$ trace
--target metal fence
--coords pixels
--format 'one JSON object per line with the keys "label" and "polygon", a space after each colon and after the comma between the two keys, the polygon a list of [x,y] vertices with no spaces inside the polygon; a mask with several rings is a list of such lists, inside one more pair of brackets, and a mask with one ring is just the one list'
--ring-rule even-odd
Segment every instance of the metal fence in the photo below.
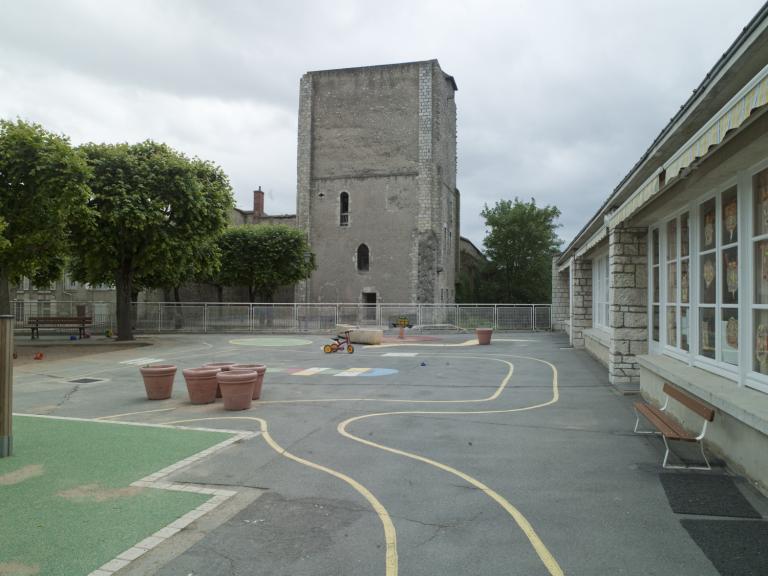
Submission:
{"label": "metal fence", "polygon": [[[297,303],[275,304],[258,303],[164,302],[140,302],[133,305],[133,326],[137,333],[185,333],[323,332],[334,330],[337,324],[350,324],[384,328],[391,328],[401,316],[406,316],[414,330],[471,330],[477,327],[490,327],[500,331],[536,331],[552,329],[550,304],[362,304],[305,304]],[[35,316],[68,316],[85,315],[93,318],[92,333],[100,333],[116,329],[115,303],[102,302],[14,301],[13,306],[16,330],[27,328],[28,318]]]}

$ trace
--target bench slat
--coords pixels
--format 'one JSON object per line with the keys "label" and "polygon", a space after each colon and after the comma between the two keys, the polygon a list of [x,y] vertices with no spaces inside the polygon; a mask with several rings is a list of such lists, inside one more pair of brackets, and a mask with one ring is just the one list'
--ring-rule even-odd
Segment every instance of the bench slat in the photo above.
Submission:
{"label": "bench slat", "polygon": [[714,408],[677,387],[665,382],[663,388],[664,393],[673,398],[678,402],[697,414],[709,422],[713,421],[715,413]]}
{"label": "bench slat", "polygon": [[676,422],[659,409],[643,402],[636,402],[635,407],[654,427],[666,437],[670,439],[691,442],[695,441],[695,437],[691,435],[686,431]]}

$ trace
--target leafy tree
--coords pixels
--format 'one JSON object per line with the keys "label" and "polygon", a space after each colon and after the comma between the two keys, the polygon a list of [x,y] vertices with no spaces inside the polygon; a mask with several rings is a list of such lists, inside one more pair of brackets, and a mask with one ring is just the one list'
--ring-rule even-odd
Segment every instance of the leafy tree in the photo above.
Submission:
{"label": "leafy tree", "polygon": [[226,286],[248,286],[250,302],[254,302],[257,294],[267,301],[271,301],[275,292],[279,287],[294,284],[309,277],[315,268],[314,255],[310,252],[308,243],[304,235],[300,230],[283,225],[260,224],[234,227],[228,228],[220,238],[222,261],[219,283]]}
{"label": "leafy tree", "polygon": [[209,163],[188,158],[164,144],[147,141],[137,144],[88,144],[80,147],[92,169],[90,206],[95,214],[94,219],[77,222],[73,229],[74,248],[71,268],[74,279],[95,283],[108,283],[116,286],[118,339],[132,340],[131,303],[137,288],[155,284],[176,285],[194,270],[209,265],[198,261],[206,254],[205,247],[211,244],[225,226],[228,210],[233,204],[229,183],[221,170]]}
{"label": "leafy tree", "polygon": [[10,314],[10,282],[16,282],[23,276],[29,277],[36,285],[49,284],[61,275],[67,243],[67,225],[71,219],[86,219],[85,208],[87,193],[88,167],[83,157],[72,149],[66,137],[50,133],[37,124],[0,120],[0,314]]}
{"label": "leafy tree", "polygon": [[498,201],[492,209],[486,205],[481,213],[489,230],[483,243],[490,263],[485,275],[490,281],[486,285],[494,293],[496,301],[514,303],[538,303],[549,302],[551,295],[551,272],[552,258],[562,242],[555,233],[560,224],[555,223],[560,211],[554,206],[537,207],[534,199],[527,203],[515,198],[514,202],[509,200]]}

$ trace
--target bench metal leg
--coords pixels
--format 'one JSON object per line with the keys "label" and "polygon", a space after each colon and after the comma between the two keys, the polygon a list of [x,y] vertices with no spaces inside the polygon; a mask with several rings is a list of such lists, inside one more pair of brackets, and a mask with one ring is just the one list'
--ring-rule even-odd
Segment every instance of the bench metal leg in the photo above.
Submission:
{"label": "bench metal leg", "polygon": [[636,421],[633,432],[637,434],[650,435],[656,435],[660,433],[655,430],[639,430],[640,418],[640,413],[635,409],[634,409],[636,416]]}
{"label": "bench metal leg", "polygon": [[[711,470],[711,466],[705,454],[703,446],[703,442],[699,441],[697,443],[699,447],[705,466],[689,465],[684,463],[681,465],[668,464],[669,457],[671,450],[667,437],[662,435],[666,450],[663,462],[662,467],[666,469],[680,469],[703,470]],[[676,452],[676,455],[681,462],[685,462]]]}

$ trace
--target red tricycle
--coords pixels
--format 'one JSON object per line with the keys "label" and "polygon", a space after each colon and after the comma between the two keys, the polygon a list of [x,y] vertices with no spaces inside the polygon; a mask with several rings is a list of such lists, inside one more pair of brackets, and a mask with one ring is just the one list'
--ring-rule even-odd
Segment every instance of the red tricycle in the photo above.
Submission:
{"label": "red tricycle", "polygon": [[328,344],[324,345],[323,350],[326,353],[332,353],[341,350],[346,350],[346,352],[350,354],[354,353],[354,348],[350,341],[349,334],[350,336],[350,331],[346,330],[343,338],[339,335],[332,337],[333,342]]}

